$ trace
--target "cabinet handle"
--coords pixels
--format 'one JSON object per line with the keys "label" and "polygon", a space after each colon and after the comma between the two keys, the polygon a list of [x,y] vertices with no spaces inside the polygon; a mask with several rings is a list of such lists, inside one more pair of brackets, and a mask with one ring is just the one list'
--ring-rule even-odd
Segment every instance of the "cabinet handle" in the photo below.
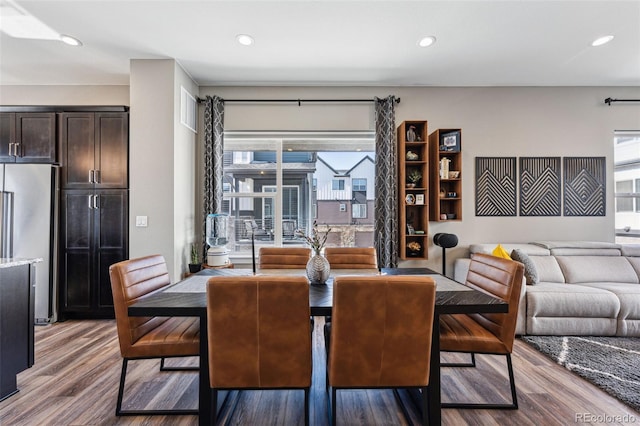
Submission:
{"label": "cabinet handle", "polygon": [[19,143],[14,143],[14,154],[17,158],[18,157],[22,155],[18,153],[19,146],[20,148],[21,146],[21,144]]}
{"label": "cabinet handle", "polygon": [[9,147],[8,154],[9,156],[13,156],[15,155],[14,153],[16,150],[16,143],[9,143]]}
{"label": "cabinet handle", "polygon": [[93,199],[94,195],[89,195],[88,198],[88,207],[89,209],[93,209],[94,208],[93,205]]}
{"label": "cabinet handle", "polygon": [[101,171],[99,170],[94,170],[94,179],[93,183],[100,183],[101,179]]}
{"label": "cabinet handle", "polygon": [[94,170],[90,170],[89,173],[89,183],[94,183]]}
{"label": "cabinet handle", "polygon": [[98,200],[99,195],[94,195],[93,198],[93,209],[99,209],[99,205]]}

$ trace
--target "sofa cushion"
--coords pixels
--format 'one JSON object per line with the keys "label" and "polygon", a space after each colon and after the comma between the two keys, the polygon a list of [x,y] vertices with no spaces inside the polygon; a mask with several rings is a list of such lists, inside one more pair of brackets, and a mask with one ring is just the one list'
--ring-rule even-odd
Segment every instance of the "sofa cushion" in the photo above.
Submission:
{"label": "sofa cushion", "polygon": [[562,271],[567,283],[617,282],[624,283],[639,283],[638,276],[626,257],[598,256],[555,256]]}
{"label": "sofa cushion", "polygon": [[555,257],[551,256],[530,256],[530,258],[535,265],[538,273],[539,282],[547,282],[564,283],[565,281],[562,271]]}
{"label": "sofa cushion", "polygon": [[560,248],[588,249],[617,249],[619,250],[622,246],[619,244],[606,242],[592,241],[538,241],[536,242],[531,242],[531,244],[539,246],[550,250]]}
{"label": "sofa cushion", "polygon": [[627,260],[631,265],[634,269],[637,275],[640,276],[640,257],[626,257]]}
{"label": "sofa cushion", "polygon": [[623,256],[632,257],[640,257],[640,244],[630,244],[628,245],[622,245],[621,250]]}
{"label": "sofa cushion", "polygon": [[609,291],[617,295],[620,301],[620,311],[618,315],[618,319],[640,319],[640,284],[618,283],[597,283],[593,283],[585,283],[580,285],[588,286]]}
{"label": "sofa cushion", "polygon": [[527,316],[532,317],[559,317],[590,318],[616,318],[620,310],[620,303],[618,297],[613,293],[607,290],[595,287],[571,284],[541,282],[537,285],[528,287],[526,295],[527,301]]}
{"label": "sofa cushion", "polygon": [[521,263],[524,265],[524,274],[526,281],[526,285],[534,285],[539,282],[539,278],[537,270],[535,264],[528,255],[519,249],[514,249],[511,253],[511,257],[512,259]]}

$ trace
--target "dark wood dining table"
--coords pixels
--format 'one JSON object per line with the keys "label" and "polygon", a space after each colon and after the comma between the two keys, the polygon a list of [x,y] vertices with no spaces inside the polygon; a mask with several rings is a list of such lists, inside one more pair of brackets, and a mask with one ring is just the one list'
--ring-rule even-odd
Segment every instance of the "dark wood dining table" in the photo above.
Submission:
{"label": "dark wood dining table", "polygon": [[[383,268],[379,270],[332,270],[330,279],[325,284],[309,286],[310,312],[312,316],[331,316],[333,300],[332,284],[334,276],[347,275],[385,274],[392,275],[430,275],[436,282],[436,299],[429,386],[429,425],[441,425],[440,359],[439,338],[439,315],[444,314],[471,313],[505,313],[508,309],[506,302],[456,282],[428,268]],[[184,316],[200,318],[199,418],[199,425],[210,425],[211,393],[209,386],[206,297],[206,281],[212,276],[240,276],[253,274],[251,269],[206,269],[155,293],[148,295],[128,307],[129,316]],[[305,271],[277,270],[258,271],[259,274],[301,274]]]}

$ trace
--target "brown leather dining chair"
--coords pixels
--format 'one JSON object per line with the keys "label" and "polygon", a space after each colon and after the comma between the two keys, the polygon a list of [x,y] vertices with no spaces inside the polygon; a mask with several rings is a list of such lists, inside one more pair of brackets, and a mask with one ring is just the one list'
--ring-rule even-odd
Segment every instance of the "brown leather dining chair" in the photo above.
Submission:
{"label": "brown leather dining chair", "polygon": [[435,281],[429,276],[396,276],[378,275],[364,277],[353,276],[335,277],[333,289],[333,321],[325,327],[325,344],[329,346],[327,388],[331,388],[330,406],[331,424],[335,424],[337,417],[337,389],[398,388],[419,388],[422,392],[423,423],[427,425],[429,376],[435,302]]}
{"label": "brown leather dining chair", "polygon": [[198,410],[163,409],[159,410],[123,410],[122,405],[128,361],[155,358],[161,359],[160,369],[164,371],[187,370],[197,370],[197,368],[172,368],[164,367],[164,358],[199,356],[199,319],[187,317],[129,317],[128,306],[146,295],[169,285],[170,279],[164,258],[159,254],[123,261],[110,266],[109,270],[120,350],[123,361],[116,407],[116,415],[165,415],[198,414]]}
{"label": "brown leather dining chair", "polygon": [[377,269],[378,267],[376,251],[374,247],[326,247],[324,253],[325,257],[328,261],[332,269]]}
{"label": "brown leather dining chair", "polygon": [[218,276],[210,278],[207,285],[207,313],[210,384],[212,391],[212,424],[216,423],[217,394],[219,390],[243,389],[247,390],[268,389],[304,389],[305,426],[309,424],[309,397],[312,369],[311,332],[309,320],[309,285],[306,277],[278,276],[259,276],[229,277]]}
{"label": "brown leather dining chair", "polygon": [[259,269],[306,269],[307,263],[311,256],[311,248],[295,247],[261,247],[259,251]]}
{"label": "brown leather dining chair", "polygon": [[524,268],[521,263],[485,254],[475,254],[472,259],[465,284],[470,287],[492,295],[508,303],[508,313],[496,314],[468,314],[440,315],[440,350],[444,352],[459,352],[471,354],[471,363],[442,363],[441,366],[450,367],[475,367],[475,354],[485,354],[506,355],[512,402],[508,404],[462,403],[441,403],[442,408],[480,408],[517,409],[518,407],[511,355],[513,347]]}

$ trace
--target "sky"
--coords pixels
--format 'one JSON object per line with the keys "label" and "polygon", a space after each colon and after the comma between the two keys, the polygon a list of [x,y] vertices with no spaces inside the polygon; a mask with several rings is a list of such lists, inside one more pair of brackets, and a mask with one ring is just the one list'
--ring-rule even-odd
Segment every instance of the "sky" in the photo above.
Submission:
{"label": "sky", "polygon": [[335,169],[340,170],[348,170],[356,164],[363,158],[368,155],[375,160],[375,152],[318,152],[318,156]]}

